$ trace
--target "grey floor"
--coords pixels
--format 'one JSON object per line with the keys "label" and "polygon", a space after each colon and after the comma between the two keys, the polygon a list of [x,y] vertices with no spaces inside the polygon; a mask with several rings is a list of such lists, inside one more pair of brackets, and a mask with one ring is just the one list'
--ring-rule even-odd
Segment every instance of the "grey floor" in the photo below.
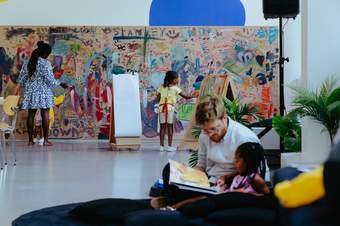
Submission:
{"label": "grey floor", "polygon": [[17,151],[17,166],[13,166],[10,153],[8,153],[9,163],[0,173],[0,226],[10,226],[12,220],[25,213],[42,208],[67,203],[81,202],[101,198],[114,197],[137,198],[143,198],[148,197],[148,193],[151,185],[160,177],[162,168],[166,163],[168,159],[174,159],[183,162],[187,162],[190,153],[185,151],[180,151],[176,153],[161,153],[154,148],[146,147],[139,151],[126,151],[116,152],[110,151],[108,143],[104,142],[55,142],[53,147],[48,148],[37,146],[31,147],[27,147],[25,142],[17,142],[15,148]]}

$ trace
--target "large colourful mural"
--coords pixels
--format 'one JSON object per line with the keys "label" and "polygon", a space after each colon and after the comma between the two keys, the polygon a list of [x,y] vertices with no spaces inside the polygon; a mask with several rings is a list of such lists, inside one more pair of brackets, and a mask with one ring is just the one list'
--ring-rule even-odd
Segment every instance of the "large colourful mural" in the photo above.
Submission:
{"label": "large colourful mural", "polygon": [[[237,88],[236,93],[243,102],[251,102],[257,105],[264,116],[270,117],[277,111],[279,103],[278,90],[278,70],[276,62],[278,58],[278,29],[274,27],[0,27],[0,57],[1,95],[18,94],[16,80],[23,62],[27,61],[38,40],[49,42],[53,49],[49,59],[52,63],[55,77],[71,85],[66,91],[58,88],[54,90],[55,95],[65,95],[65,100],[62,105],[55,107],[55,120],[50,136],[56,138],[94,139],[107,138],[109,131],[111,88],[111,75],[129,71],[139,73],[140,79],[143,134],[147,138],[157,136],[157,115],[154,111],[156,90],[162,83],[166,71],[171,69],[180,72],[180,86],[186,94],[197,91],[204,76],[211,74],[230,74]],[[176,132],[180,133],[191,118],[191,114],[194,103],[183,100],[179,100],[175,125]],[[17,132],[22,135],[26,134],[25,121],[25,112],[20,115]]]}

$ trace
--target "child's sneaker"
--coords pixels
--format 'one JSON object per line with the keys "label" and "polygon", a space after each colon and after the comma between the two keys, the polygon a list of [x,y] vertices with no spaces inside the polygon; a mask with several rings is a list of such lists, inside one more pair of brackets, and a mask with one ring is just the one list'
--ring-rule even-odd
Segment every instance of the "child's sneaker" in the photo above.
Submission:
{"label": "child's sneaker", "polygon": [[167,149],[168,152],[174,152],[178,149],[176,147],[168,146]]}
{"label": "child's sneaker", "polygon": [[159,152],[164,152],[165,150],[164,146],[160,146],[159,150],[161,151]]}
{"label": "child's sneaker", "polygon": [[42,138],[38,140],[38,144],[41,145],[45,144],[44,143],[44,138]]}
{"label": "child's sneaker", "polygon": [[165,211],[176,211],[176,209],[170,206],[168,206],[160,208],[160,210]]}

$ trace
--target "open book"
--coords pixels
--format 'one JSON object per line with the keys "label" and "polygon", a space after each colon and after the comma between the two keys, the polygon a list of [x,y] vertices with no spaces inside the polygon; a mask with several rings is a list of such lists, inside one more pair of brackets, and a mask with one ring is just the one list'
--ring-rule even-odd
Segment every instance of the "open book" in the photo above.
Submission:
{"label": "open book", "polygon": [[212,194],[219,194],[221,190],[217,187],[211,187],[207,176],[204,172],[194,169],[178,162],[171,160],[169,160],[170,166],[170,178],[169,183],[178,187],[179,189],[195,191],[203,193]]}

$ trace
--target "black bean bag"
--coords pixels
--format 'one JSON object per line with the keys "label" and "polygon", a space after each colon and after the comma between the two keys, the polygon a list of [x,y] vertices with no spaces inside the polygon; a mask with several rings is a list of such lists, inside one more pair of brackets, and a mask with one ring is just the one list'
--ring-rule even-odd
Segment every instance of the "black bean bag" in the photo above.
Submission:
{"label": "black bean bag", "polygon": [[106,226],[113,226],[120,225],[125,218],[125,214],[133,212],[138,210],[151,209],[150,203],[150,199],[137,200],[123,199],[100,199],[82,203],[70,204],[46,208],[28,213],[21,216],[12,222],[12,226],[93,226],[97,225]]}
{"label": "black bean bag", "polygon": [[[339,203],[335,201],[337,196],[339,187],[335,188],[337,183],[339,186],[338,173],[340,168],[336,168],[335,163],[329,160],[325,163],[324,174],[324,181],[326,193],[326,197],[312,203],[308,205],[295,208],[284,208],[279,205],[277,209],[278,209],[278,214],[281,225],[298,226],[302,226],[306,225],[313,226],[340,225],[340,222],[336,214],[336,210],[335,206]],[[285,180],[290,180],[300,174],[301,172],[295,168],[287,167],[275,171],[274,176],[274,184],[278,183]],[[330,195],[332,194],[336,196]]]}
{"label": "black bean bag", "polygon": [[226,225],[249,226],[278,226],[276,212],[271,209],[265,208],[236,208],[234,209],[228,209],[215,212],[209,215],[205,218],[205,222],[216,225]]}
{"label": "black bean bag", "polygon": [[[100,213],[98,210],[104,208],[104,205],[94,212],[90,213],[92,218],[87,217],[83,218],[74,215],[74,210],[78,211],[89,204],[93,204],[87,211],[95,205],[102,204],[108,204],[102,200],[96,203],[94,201],[86,203],[70,204],[46,208],[25,214],[13,221],[12,226],[121,226],[123,225],[130,226],[199,226],[230,225],[230,222],[243,222],[245,219],[249,222],[262,222],[262,226],[271,225],[274,213],[274,209],[269,211],[258,208],[248,209],[230,210],[215,212],[204,218],[191,218],[182,214],[178,211],[165,211],[150,209],[140,210],[138,212],[136,206],[142,208],[142,204],[135,204],[130,205],[131,209],[126,206],[107,206],[111,211],[123,208],[119,212],[120,216],[113,214],[112,216],[110,211],[104,211]],[[112,200],[111,204],[114,203],[123,202],[123,204],[132,203],[129,201],[125,201],[121,200]],[[105,213],[109,215],[103,217],[105,220],[94,217]],[[144,202],[140,200],[134,200],[138,202]]]}
{"label": "black bean bag", "polygon": [[84,222],[91,223],[121,223],[125,219],[125,215],[135,211],[148,209],[152,209],[150,203],[150,199],[135,200],[129,199],[117,199],[110,198],[106,199],[100,199],[87,202],[81,204],[70,211],[69,213],[79,220]]}
{"label": "black bean bag", "polygon": [[[79,205],[79,203],[75,204],[70,204],[51,207],[38,210],[25,214],[19,217],[12,222],[12,226],[96,226],[99,224],[93,224],[87,223],[80,221],[69,214],[69,210],[70,211]],[[117,224],[101,224],[101,226],[117,226]]]}
{"label": "black bean bag", "polygon": [[263,208],[274,209],[276,205],[276,200],[273,195],[257,196],[245,193],[235,192],[229,192],[231,193],[226,193],[208,197],[204,199],[196,201],[192,203],[185,205],[177,210],[181,211],[180,212],[187,216],[194,217],[205,217],[217,211],[239,208]]}
{"label": "black bean bag", "polygon": [[203,221],[203,219],[194,219],[186,217],[183,215],[178,211],[172,211],[152,210],[143,210],[145,211],[140,211],[131,213],[127,215],[126,216],[125,222],[124,226],[212,226]]}
{"label": "black bean bag", "polygon": [[324,184],[326,193],[326,197],[325,198],[327,202],[331,207],[335,209],[339,209],[340,207],[340,182],[339,178],[340,172],[340,141],[333,146],[329,159],[326,162],[324,166],[324,170],[323,174],[324,178]]}
{"label": "black bean bag", "polygon": [[276,219],[276,212],[270,209],[252,208],[241,208],[239,209],[232,209],[217,211],[203,218],[192,218],[184,215],[178,211],[147,210],[134,212],[126,215],[125,226],[231,226],[235,225],[240,226],[278,226]]}

